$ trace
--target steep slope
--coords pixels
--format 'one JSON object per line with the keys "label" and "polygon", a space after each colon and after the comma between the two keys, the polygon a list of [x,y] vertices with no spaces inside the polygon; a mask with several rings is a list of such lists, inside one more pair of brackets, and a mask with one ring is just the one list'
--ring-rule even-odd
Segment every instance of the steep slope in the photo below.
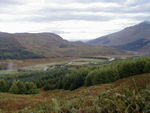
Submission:
{"label": "steep slope", "polygon": [[134,26],[128,27],[118,32],[108,35],[98,38],[94,40],[89,41],[90,44],[99,45],[105,45],[107,46],[116,48],[121,49],[132,51],[136,51],[140,52],[144,54],[150,54],[150,26],[150,22],[146,21],[143,22]]}
{"label": "steep slope", "polygon": [[[9,44],[10,48],[13,48],[13,45],[17,46],[19,48],[23,48],[23,49],[31,52],[40,56],[53,57],[63,57],[70,56],[68,57],[77,56],[77,57],[84,56],[103,55],[122,54],[128,54],[128,52],[118,50],[103,46],[96,46],[89,44],[88,44],[81,42],[70,42],[61,38],[61,37],[55,34],[51,33],[13,33],[15,34],[3,33],[1,31],[0,36],[1,37],[5,38],[3,39],[8,39],[4,42],[6,43],[4,47],[6,46],[6,48],[7,48]],[[0,42],[0,43],[4,43],[2,42]],[[13,43],[14,42],[16,43]]]}

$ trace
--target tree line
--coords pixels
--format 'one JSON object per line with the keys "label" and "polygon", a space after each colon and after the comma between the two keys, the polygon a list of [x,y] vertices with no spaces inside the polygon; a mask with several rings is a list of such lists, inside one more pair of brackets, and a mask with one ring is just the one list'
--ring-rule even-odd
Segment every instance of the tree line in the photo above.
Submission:
{"label": "tree line", "polygon": [[6,49],[0,49],[0,59],[4,60],[5,59],[21,59],[36,58],[44,58],[44,56],[42,56],[38,55],[26,50],[23,48],[8,48]]}
{"label": "tree line", "polygon": [[89,66],[77,68],[72,68],[68,69],[67,73],[59,74],[56,76],[56,74],[54,74],[55,76],[50,76],[44,77],[40,80],[43,80],[41,81],[36,82],[39,84],[43,82],[44,80],[44,84],[42,85],[45,90],[59,89],[72,90],[76,89],[82,86],[89,86],[99,84],[103,84],[113,82],[120,79],[131,76],[144,73],[149,73],[150,71],[150,57],[141,57],[143,58],[130,59],[123,61],[116,61],[110,64],[100,65],[93,66]]}
{"label": "tree line", "polygon": [[5,81],[7,80],[1,79],[0,82],[0,92],[9,92],[15,94],[34,94],[38,93],[38,90],[36,84],[35,84],[32,82],[23,82],[18,80],[12,81],[14,82],[10,85]]}
{"label": "tree line", "polygon": [[[120,79],[131,76],[144,73],[150,73],[150,57],[142,57],[140,58],[133,59],[129,59],[122,61],[115,61],[109,64],[99,65],[91,65],[83,66],[69,67],[59,68],[55,70],[46,71],[38,72],[31,72],[20,74],[20,75],[5,77],[5,79],[10,85],[11,83],[9,90],[8,91],[13,93],[17,93],[21,94],[22,91],[24,93],[22,94],[26,94],[33,93],[33,92],[28,90],[30,89],[28,88],[27,87],[30,82],[32,83],[31,88],[32,89],[42,88],[45,90],[62,89],[69,90],[73,90],[78,88],[82,86],[89,86],[99,84],[104,84],[108,83],[113,82]],[[12,90],[17,88],[10,88],[13,87],[17,87],[15,86],[19,87],[16,89],[21,91],[10,91]],[[25,84],[22,86],[24,90],[20,89],[20,84]],[[1,88],[1,84],[0,86]]]}

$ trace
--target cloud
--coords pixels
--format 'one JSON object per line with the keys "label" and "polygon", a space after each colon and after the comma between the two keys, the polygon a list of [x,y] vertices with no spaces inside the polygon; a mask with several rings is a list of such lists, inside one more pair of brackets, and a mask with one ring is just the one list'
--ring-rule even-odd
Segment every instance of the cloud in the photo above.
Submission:
{"label": "cloud", "polygon": [[50,32],[58,34],[70,34],[70,32],[67,32],[59,30],[53,30]]}
{"label": "cloud", "polygon": [[[117,2],[117,0],[109,0],[109,3],[108,0],[94,0],[92,3],[92,0],[87,0],[85,3],[85,0],[69,0],[72,1],[71,3],[68,1],[67,3],[69,2],[69,4],[61,4],[57,3],[57,1],[51,3],[44,6],[37,10],[36,15],[36,16],[30,20],[31,22],[32,20],[35,21],[39,22],[46,21],[44,22],[53,21],[61,21],[61,19],[64,20],[76,20],[95,21],[107,21],[111,19],[115,19],[117,17],[122,17],[127,14],[145,13],[150,12],[150,1],[144,0],[143,1],[145,2],[142,2],[142,0],[136,1],[138,0],[133,0],[131,3],[131,0],[127,0],[127,1],[120,0],[120,2]],[[98,15],[95,13],[104,13]],[[148,18],[145,16],[143,16],[147,18],[144,19],[147,19]],[[124,17],[127,18],[128,16]],[[62,2],[64,3],[63,0]],[[123,4],[120,4],[121,3]],[[53,14],[54,13],[56,14]],[[78,13],[80,14],[77,14]],[[121,16],[118,16],[119,15]]]}
{"label": "cloud", "polygon": [[13,32],[53,32],[59,34],[67,39],[71,38],[72,39],[79,39],[83,37],[87,39],[94,38],[110,33],[117,31],[125,27],[136,24],[142,21],[146,20],[150,20],[150,0],[37,0],[0,0],[0,31]]}
{"label": "cloud", "polygon": [[[122,17],[127,14],[132,13],[130,14],[141,13],[146,13],[150,11],[150,1],[146,0],[125,0],[119,0],[119,3],[118,0],[60,0],[50,0],[52,1],[46,0],[40,0],[37,2],[34,0],[27,0],[23,2],[21,2],[25,4],[23,5],[12,7],[4,8],[0,10],[1,13],[9,14],[12,16],[12,22],[14,19],[14,15],[17,16],[16,20],[18,21],[22,21],[41,22],[60,21],[76,20],[95,21],[109,21],[109,20]],[[7,4],[15,3],[19,3],[19,1],[15,0],[5,0],[7,1],[2,0],[1,2]],[[14,9],[14,12],[13,10],[9,9]],[[124,17],[127,18],[128,16]],[[143,16],[147,18],[148,17]]]}
{"label": "cloud", "polygon": [[0,5],[1,7],[9,5],[16,5],[14,4],[18,5],[16,4],[21,4],[21,1],[17,0],[0,0]]}
{"label": "cloud", "polygon": [[77,20],[81,21],[79,20],[90,21],[108,21],[114,19],[114,17],[104,16],[99,15],[87,14],[83,14],[85,15],[81,14],[67,13],[68,14],[63,13],[59,15],[57,14],[51,14],[44,16],[36,16],[32,18],[29,18],[28,21],[39,22],[44,22],[59,21],[66,21],[73,20]]}
{"label": "cloud", "polygon": [[117,9],[121,7],[120,5],[116,3],[111,3],[100,2],[96,3],[85,3],[87,4],[83,3],[72,3],[63,5],[61,4],[52,4],[44,6],[44,9],[43,7],[39,10],[37,11],[42,13],[44,14],[48,12],[52,12],[51,11],[58,13],[59,12],[77,12],[86,11],[95,12],[97,9],[97,12],[104,11],[110,11],[114,9]]}
{"label": "cloud", "polygon": [[[95,3],[104,2],[109,3],[112,2],[110,3],[114,2],[118,2],[119,3],[124,1],[126,0],[51,0],[52,3],[66,3],[64,4],[69,3]],[[43,1],[47,2],[50,0],[45,0]]]}

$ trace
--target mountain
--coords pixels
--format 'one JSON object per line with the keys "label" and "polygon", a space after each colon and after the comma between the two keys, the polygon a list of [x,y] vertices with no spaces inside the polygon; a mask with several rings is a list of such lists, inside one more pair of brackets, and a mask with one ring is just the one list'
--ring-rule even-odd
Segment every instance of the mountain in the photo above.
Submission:
{"label": "mountain", "polygon": [[93,40],[90,40],[88,43],[96,45],[103,45],[115,48],[126,50],[132,51],[136,51],[144,54],[150,54],[150,23],[149,21],[145,21],[141,23],[130,27],[128,27],[118,32],[114,33],[104,36],[98,38]]}
{"label": "mountain", "polygon": [[13,58],[18,59],[31,58],[50,57],[75,57],[86,56],[103,55],[122,54],[128,54],[128,52],[126,52],[111,48],[103,46],[96,46],[78,41],[79,42],[70,42],[66,40],[65,40],[58,35],[57,34],[49,33],[8,33],[0,32],[0,59],[9,59]]}
{"label": "mountain", "polygon": [[34,58],[39,58],[43,57],[42,55],[38,55],[33,53],[29,51],[25,48],[14,38],[10,36],[5,36],[5,34],[3,33],[1,33],[0,40],[0,59],[19,59]]}

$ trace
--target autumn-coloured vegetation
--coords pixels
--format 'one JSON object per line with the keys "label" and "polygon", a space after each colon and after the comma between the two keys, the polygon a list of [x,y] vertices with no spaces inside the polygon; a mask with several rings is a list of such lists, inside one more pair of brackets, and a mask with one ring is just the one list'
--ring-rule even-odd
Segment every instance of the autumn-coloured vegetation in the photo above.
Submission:
{"label": "autumn-coloured vegetation", "polygon": [[146,113],[149,109],[149,99],[150,91],[149,93],[150,78],[150,74],[145,74],[141,75],[133,76],[131,77],[122,79],[112,83],[111,84],[99,85],[88,87],[83,87],[76,90],[71,91],[67,90],[58,90],[44,91],[40,90],[40,93],[35,95],[20,95],[4,93],[0,93],[0,108],[2,113],[31,113],[29,112],[38,113],[62,113],[95,113],[102,112],[111,113],[131,113],[133,112],[129,110],[132,110],[136,112],[141,112]]}
{"label": "autumn-coloured vegetation", "polygon": [[0,59],[24,59],[49,57],[53,58],[64,57],[83,57],[99,55],[129,55],[127,54],[133,55],[133,53],[120,50],[103,46],[96,46],[78,41],[79,42],[70,42],[66,40],[55,34],[51,33],[16,33],[12,34],[8,33],[2,33],[1,31],[0,36]]}

